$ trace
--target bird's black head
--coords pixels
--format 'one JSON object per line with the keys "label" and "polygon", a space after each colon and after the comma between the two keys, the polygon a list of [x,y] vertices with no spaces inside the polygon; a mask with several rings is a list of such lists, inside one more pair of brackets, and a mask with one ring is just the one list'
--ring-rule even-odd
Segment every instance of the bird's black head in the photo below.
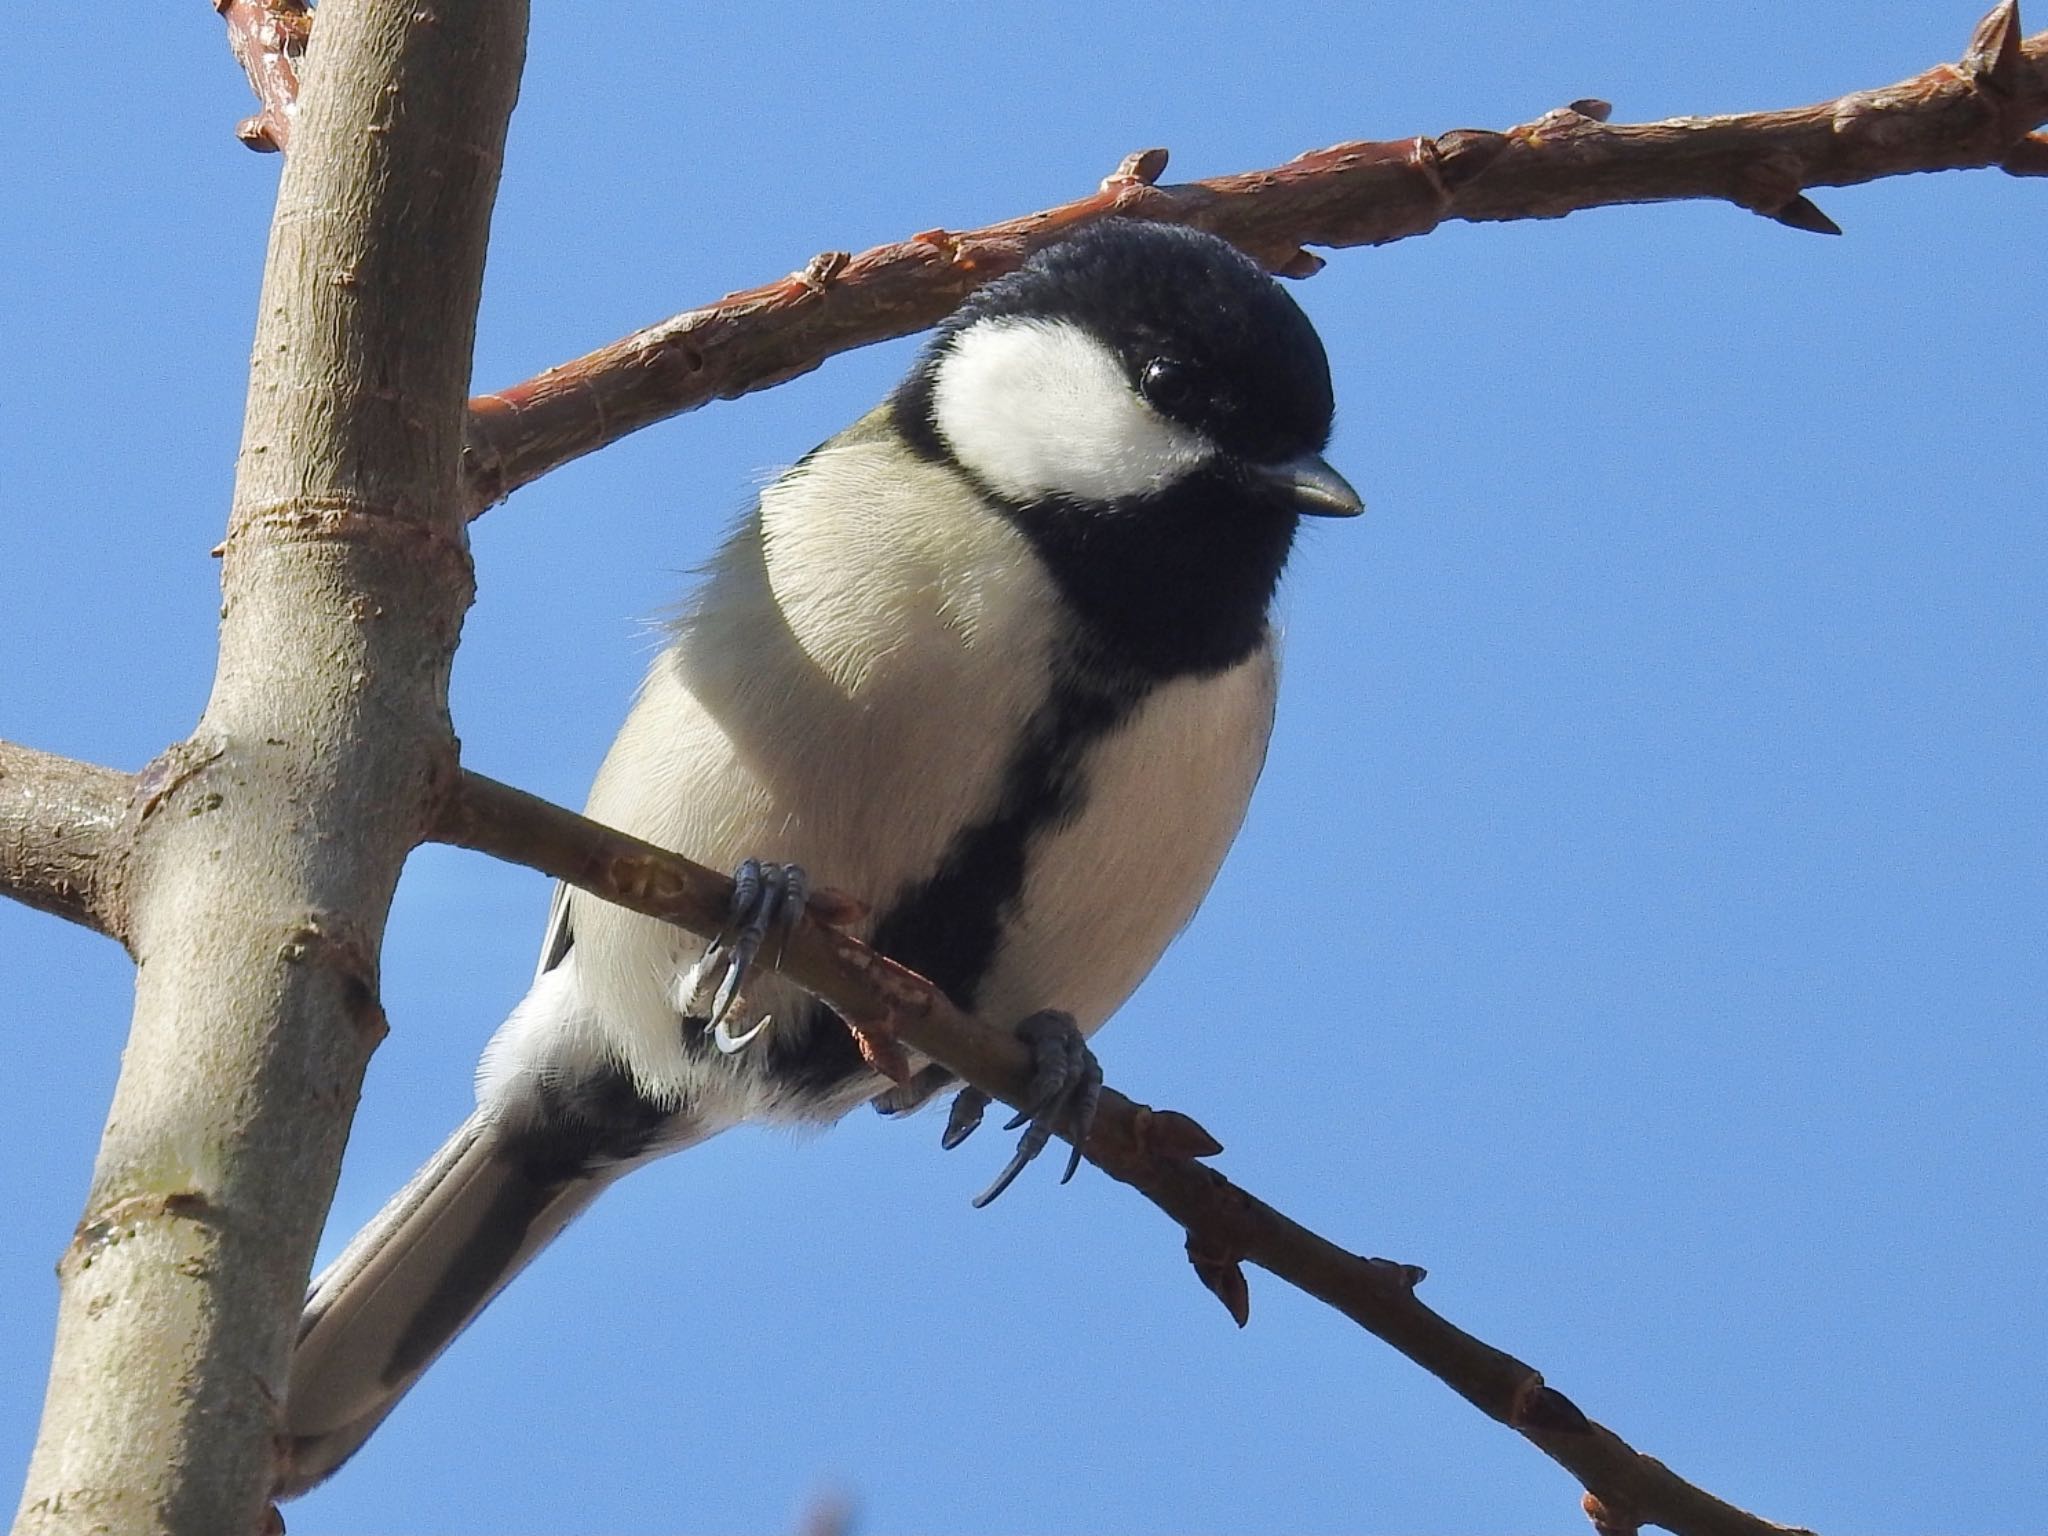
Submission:
{"label": "bird's black head", "polygon": [[1156,675],[1212,671],[1241,659],[1265,637],[1266,613],[1299,516],[1359,511],[1356,493],[1319,458],[1330,432],[1333,402],[1327,358],[1311,323],[1277,281],[1217,236],[1179,227],[1112,219],[1089,226],[978,291],[941,326],[894,399],[897,425],[918,451],[953,463],[973,477],[1028,534],[1083,619],[1112,654]]}

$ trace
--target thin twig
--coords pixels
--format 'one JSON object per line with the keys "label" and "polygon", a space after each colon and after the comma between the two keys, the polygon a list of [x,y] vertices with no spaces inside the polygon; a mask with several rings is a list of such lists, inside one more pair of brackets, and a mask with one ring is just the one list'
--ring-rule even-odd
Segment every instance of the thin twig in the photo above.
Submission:
{"label": "thin twig", "polygon": [[0,741],[0,893],[120,940],[125,938],[126,920],[123,876],[132,839],[126,822],[136,781],[113,770]]}
{"label": "thin twig", "polygon": [[[1106,1089],[1085,1151],[1091,1163],[1145,1195],[1186,1230],[1189,1261],[1241,1326],[1248,1320],[1249,1292],[1240,1264],[1247,1260],[1320,1299],[1434,1374],[1488,1415],[1514,1429],[1580,1479],[1599,1530],[1617,1533],[1652,1523],[1686,1536],[1788,1536],[1789,1531],[1714,1498],[1592,1421],[1530,1366],[1457,1328],[1415,1298],[1420,1268],[1347,1252],[1283,1215],[1196,1160],[1222,1151],[1213,1138],[1187,1115],[1157,1111]],[[480,775],[464,773],[444,805],[433,837],[542,871],[616,903],[711,937],[725,920],[732,885],[725,876]],[[784,950],[779,969],[848,1018],[872,1060],[886,1067],[902,1042],[1014,1106],[1027,1091],[1030,1063],[1015,1038],[964,1014],[922,978],[817,919],[832,902],[814,906]]]}
{"label": "thin twig", "polygon": [[1980,22],[1964,58],[1891,85],[1797,109],[1626,125],[1606,124],[1606,103],[1583,100],[1508,131],[1456,130],[1436,137],[1342,144],[1270,169],[1162,187],[1163,149],[1132,155],[1091,196],[970,232],[929,231],[855,255],[822,253],[798,273],[677,315],[471,404],[468,465],[478,511],[562,464],[659,420],[798,377],[839,352],[918,331],[938,321],[976,287],[1082,223],[1118,214],[1195,225],[1230,240],[1277,272],[1302,277],[1323,264],[1303,247],[1376,245],[1428,232],[1444,222],[1552,218],[1595,206],[1691,199],[1723,199],[1799,230],[1840,233],[1803,191],[1916,172],[1996,165],[2018,175],[2048,174],[2048,143],[2029,132],[2048,120],[2048,32],[2021,43],[2016,3],[2006,0]]}

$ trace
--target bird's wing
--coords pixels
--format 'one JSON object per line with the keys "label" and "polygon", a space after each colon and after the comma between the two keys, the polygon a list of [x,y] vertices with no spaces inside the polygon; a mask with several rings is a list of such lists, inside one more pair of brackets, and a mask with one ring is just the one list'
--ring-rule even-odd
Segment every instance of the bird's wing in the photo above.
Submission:
{"label": "bird's wing", "polygon": [[571,887],[564,883],[557,883],[553,889],[540,954],[535,973],[536,981],[557,967],[569,953],[573,942],[570,920],[570,903]]}

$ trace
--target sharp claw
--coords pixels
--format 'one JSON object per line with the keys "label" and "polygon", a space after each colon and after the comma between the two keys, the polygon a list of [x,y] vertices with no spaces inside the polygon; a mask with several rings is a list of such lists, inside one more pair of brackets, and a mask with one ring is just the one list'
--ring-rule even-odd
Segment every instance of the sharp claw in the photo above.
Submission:
{"label": "sharp claw", "polygon": [[712,1029],[714,1043],[721,1053],[731,1055],[741,1051],[766,1029],[772,1021],[772,1015],[765,1015],[743,1035],[735,1036],[730,1033],[727,1019],[722,1016],[718,1018]]}
{"label": "sharp claw", "polygon": [[947,1124],[942,1134],[941,1142],[942,1150],[950,1151],[962,1144],[980,1124],[989,1101],[986,1095],[973,1088],[964,1088],[957,1093],[949,1110]]}
{"label": "sharp claw", "polygon": [[741,989],[772,926],[787,935],[803,915],[809,879],[794,865],[766,864],[751,858],[743,861],[734,874],[730,915],[733,931],[714,940],[691,973],[696,977],[708,976],[719,963],[723,968],[707,1018],[716,1047],[724,1054],[736,1054],[761,1034],[771,1020],[765,1017],[741,1035],[729,1028],[729,1016],[739,1000]]}
{"label": "sharp claw", "polygon": [[1028,1135],[1025,1142],[1021,1142],[1016,1152],[991,1186],[972,1201],[972,1208],[983,1209],[998,1197],[1010,1186],[1037,1154],[1038,1148],[1030,1148]]}
{"label": "sharp claw", "polygon": [[1065,1091],[1062,1086],[1055,1086],[1052,1090],[1040,1093],[1027,1108],[1018,1111],[1002,1128],[1006,1131],[1015,1131],[1046,1116],[1057,1104]]}
{"label": "sharp claw", "polygon": [[714,996],[710,1017],[715,1032],[724,1032],[726,1023],[726,1018],[738,996],[739,988],[746,967],[736,952],[733,963],[729,964]]}
{"label": "sharp claw", "polygon": [[[990,1188],[972,1202],[980,1209],[998,1197],[1048,1145],[1056,1129],[1065,1131],[1075,1142],[1060,1181],[1070,1182],[1082,1161],[1081,1148],[1092,1126],[1101,1095],[1102,1072],[1070,1016],[1049,1012],[1032,1016],[1019,1024],[1017,1034],[1032,1048],[1035,1064],[1026,1107],[1010,1119],[1005,1130],[1024,1130],[1014,1154]],[[967,1132],[956,1134],[950,1120],[944,1146],[957,1145]],[[959,1119],[962,1110],[956,1099],[954,1118]],[[981,1118],[978,1107],[968,1129]]]}
{"label": "sharp claw", "polygon": [[1102,1079],[1100,1067],[1091,1054],[1087,1064],[1087,1070],[1069,1114],[1073,1141],[1067,1164],[1060,1180],[1062,1184],[1071,1182],[1083,1159],[1083,1149],[1091,1131],[1101,1097]]}

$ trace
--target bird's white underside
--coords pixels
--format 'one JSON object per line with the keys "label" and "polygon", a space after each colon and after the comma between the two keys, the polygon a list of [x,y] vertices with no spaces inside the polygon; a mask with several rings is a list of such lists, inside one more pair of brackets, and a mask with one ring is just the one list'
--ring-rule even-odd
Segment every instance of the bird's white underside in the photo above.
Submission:
{"label": "bird's white underside", "polygon": [[[763,493],[759,536],[745,528],[720,553],[673,649],[657,660],[591,794],[590,815],[721,869],[750,857],[800,862],[816,881],[884,907],[905,883],[928,876],[955,830],[990,813],[1018,730],[1040,703],[1062,608],[1027,541],[947,467],[913,462],[857,430]],[[1228,673],[1162,686],[1088,760],[1089,795],[1079,817],[1034,865],[978,1009],[1006,1024],[1044,1006],[1068,1009],[1091,1032],[1125,999],[1196,909],[1235,834],[1263,758],[1273,706],[1274,655],[1268,646]],[[577,893],[570,897],[576,947],[503,1026],[479,1070],[482,1100],[516,1102],[523,1075],[570,1075],[621,1050],[642,1090],[720,1121],[758,1116],[828,1118],[872,1091],[867,1080],[835,1104],[778,1100],[779,1090],[749,1062],[762,1045],[708,1067],[681,1046],[674,986],[702,949],[679,931]],[[740,1018],[797,1018],[803,999],[771,975],[750,983]]]}
{"label": "bird's white underside", "polygon": [[[720,552],[648,679],[596,782],[588,807],[596,818],[726,870],[748,857],[793,862],[884,914],[934,874],[948,849],[980,848],[969,875],[1007,890],[1018,871],[1002,863],[1028,827],[1022,889],[991,914],[988,891],[958,897],[977,924],[930,964],[972,980],[976,1011],[999,1027],[1046,1007],[1066,1008],[1091,1033],[1125,1000],[1205,895],[1242,819],[1271,727],[1275,668],[1271,638],[1228,672],[1156,686],[1098,736],[1046,707],[1099,685],[1106,631],[1077,646],[1082,617],[1060,588],[1076,574],[1043,533],[1091,515],[1125,518],[1176,563],[1175,497],[1124,507],[1212,463],[1215,445],[1146,405],[1130,375],[1148,356],[1123,356],[1043,308],[1139,301],[1125,318],[1146,322],[1148,295],[1082,260],[1052,298],[1025,283],[986,306],[1032,309],[1040,318],[987,318],[943,333],[929,366],[931,424],[948,452],[928,459],[900,433],[893,405],[876,410],[763,490],[758,509]],[[705,946],[684,933],[573,891],[558,903],[538,980],[484,1052],[476,1112],[318,1280],[302,1324],[287,1395],[288,1492],[311,1486],[353,1455],[444,1346],[540,1248],[628,1168],[747,1119],[828,1122],[883,1086],[865,1071],[830,1086],[851,1059],[836,1025],[768,971],[752,976],[729,1024],[742,1034],[772,1017],[766,1036],[732,1056],[685,1044],[686,993]],[[1126,548],[1088,570],[1092,597],[1105,579],[1146,582],[1148,552]],[[1107,226],[1091,239],[1192,255],[1189,236]],[[1292,373],[1284,356],[1262,385],[1242,377],[1209,402],[1220,410]],[[1053,770],[1028,750],[1057,728],[1074,755]],[[815,1027],[826,1056],[790,1054],[790,1032]],[[1265,282],[1218,247],[1218,277]],[[666,1115],[620,1096],[619,1071]],[[975,841],[1000,810],[1019,824]],[[1057,496],[1093,506],[1019,506]]]}

